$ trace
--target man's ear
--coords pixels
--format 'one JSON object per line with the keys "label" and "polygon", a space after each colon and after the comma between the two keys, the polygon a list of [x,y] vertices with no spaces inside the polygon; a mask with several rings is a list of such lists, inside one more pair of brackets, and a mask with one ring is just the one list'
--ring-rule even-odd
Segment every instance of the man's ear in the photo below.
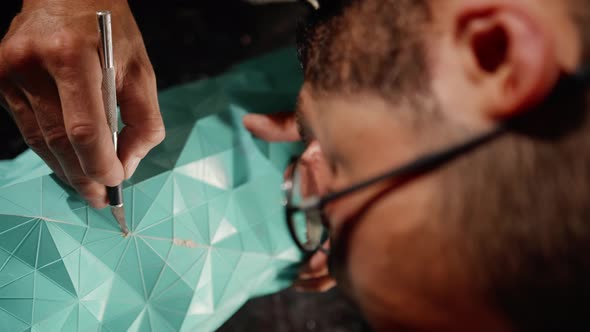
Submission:
{"label": "man's ear", "polygon": [[560,67],[554,52],[553,43],[542,21],[528,13],[526,9],[513,4],[497,0],[482,0],[475,3],[461,5],[455,18],[455,41],[460,50],[461,63],[469,81],[480,91],[482,109],[487,117],[495,119],[510,118],[540,103],[550,92],[559,77]]}

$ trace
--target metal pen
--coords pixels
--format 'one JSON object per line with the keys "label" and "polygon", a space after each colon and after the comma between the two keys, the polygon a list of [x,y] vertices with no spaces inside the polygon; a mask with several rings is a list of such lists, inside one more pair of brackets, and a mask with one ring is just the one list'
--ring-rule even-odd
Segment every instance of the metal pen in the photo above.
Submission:
{"label": "metal pen", "polygon": [[[102,80],[102,89],[103,101],[107,118],[108,125],[112,135],[112,141],[117,152],[118,131],[118,114],[116,94],[115,70],[113,52],[112,34],[111,15],[110,11],[98,11],[97,15],[100,37],[99,51],[103,77]],[[107,193],[112,213],[119,225],[124,235],[128,235],[129,231],[126,224],[122,190],[122,184],[115,187],[107,187]]]}

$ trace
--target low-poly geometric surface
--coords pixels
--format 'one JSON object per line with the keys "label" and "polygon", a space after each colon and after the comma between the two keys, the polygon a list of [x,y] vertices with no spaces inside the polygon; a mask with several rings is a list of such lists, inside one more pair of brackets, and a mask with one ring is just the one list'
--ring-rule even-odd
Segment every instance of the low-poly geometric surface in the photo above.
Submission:
{"label": "low-poly geometric surface", "polygon": [[98,211],[90,208],[71,191],[47,174],[47,169],[29,152],[15,160],[0,164],[0,171],[4,170],[0,183],[0,331],[211,331],[218,327],[251,297],[279,290],[290,283],[282,274],[301,258],[286,230],[281,204],[282,196],[280,188],[283,170],[289,158],[300,147],[287,144],[270,145],[253,138],[241,125],[241,117],[248,112],[268,112],[292,108],[301,79],[294,50],[289,49],[239,66],[221,77],[171,89],[160,94],[161,107],[167,129],[167,139],[143,160],[134,177],[125,183],[124,196],[130,236],[124,238],[108,209]]}

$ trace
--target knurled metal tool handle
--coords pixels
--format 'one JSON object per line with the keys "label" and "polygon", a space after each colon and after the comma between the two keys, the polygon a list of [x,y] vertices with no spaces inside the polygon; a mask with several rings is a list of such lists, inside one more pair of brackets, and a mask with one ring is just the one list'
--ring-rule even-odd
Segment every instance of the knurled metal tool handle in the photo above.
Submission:
{"label": "knurled metal tool handle", "polygon": [[[107,122],[111,133],[115,150],[117,150],[118,138],[118,114],[116,94],[116,88],[115,73],[113,53],[112,36],[111,13],[108,11],[101,11],[97,13],[101,43],[99,51],[103,75],[102,82],[102,93],[104,106],[107,118]],[[121,185],[114,187],[107,187],[107,195],[111,206],[121,206],[123,203],[122,190]]]}

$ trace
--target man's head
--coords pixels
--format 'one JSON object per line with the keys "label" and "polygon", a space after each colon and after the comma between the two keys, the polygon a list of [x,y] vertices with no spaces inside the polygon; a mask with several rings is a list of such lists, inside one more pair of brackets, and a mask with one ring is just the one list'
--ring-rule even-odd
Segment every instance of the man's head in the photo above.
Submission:
{"label": "man's head", "polygon": [[341,189],[410,161],[429,152],[452,146],[510,120],[510,130],[506,135],[434,171],[401,184],[384,182],[328,205],[325,210],[330,221],[336,277],[377,328],[426,331],[571,330],[588,330],[590,307],[590,260],[585,256],[590,248],[590,121],[585,95],[581,89],[568,91],[547,102],[559,80],[590,60],[590,5],[584,1],[536,0],[346,0],[320,2],[321,8],[301,30],[299,48],[306,78],[300,100],[302,130],[309,140],[317,140],[329,170],[326,181],[327,191]]}

